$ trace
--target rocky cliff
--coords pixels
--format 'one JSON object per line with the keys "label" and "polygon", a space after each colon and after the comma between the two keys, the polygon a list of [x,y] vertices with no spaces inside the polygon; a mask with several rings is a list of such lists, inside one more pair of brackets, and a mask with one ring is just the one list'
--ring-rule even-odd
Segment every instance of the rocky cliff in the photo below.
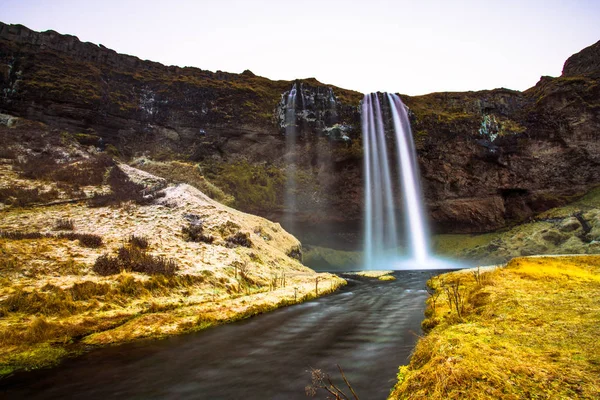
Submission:
{"label": "rocky cliff", "polygon": [[[247,71],[237,74],[163,65],[114,52],[101,45],[80,42],[76,37],[50,31],[39,33],[22,26],[0,24],[0,111],[41,121],[85,137],[126,157],[144,154],[160,160],[180,159],[198,162],[204,174],[235,197],[237,207],[278,220],[285,211],[292,211],[298,234],[309,241],[323,241],[324,236],[348,243],[358,243],[362,213],[362,147],[360,135],[359,93],[322,84],[316,80],[272,81]],[[440,232],[484,232],[529,218],[535,213],[559,205],[582,194],[600,182],[600,88],[597,83],[600,72],[600,42],[567,59],[561,78],[543,77],[536,86],[524,92],[501,89],[480,92],[442,93],[402,98],[410,110],[426,196],[434,229]],[[291,149],[286,147],[284,123],[286,97],[295,82],[301,100],[296,103],[297,144]],[[284,210],[285,173],[292,171],[296,178],[297,210]],[[296,160],[295,168],[289,168],[289,159]],[[319,232],[320,236],[310,238],[309,232]]]}

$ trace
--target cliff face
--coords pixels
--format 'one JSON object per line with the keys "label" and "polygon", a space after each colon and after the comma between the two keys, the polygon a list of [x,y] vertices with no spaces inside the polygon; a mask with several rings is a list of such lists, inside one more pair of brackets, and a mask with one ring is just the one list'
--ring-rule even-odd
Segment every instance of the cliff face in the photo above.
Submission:
{"label": "cliff face", "polygon": [[[297,209],[291,211],[300,236],[311,241],[306,232],[320,232],[312,241],[333,237],[349,243],[358,241],[362,215],[362,147],[360,135],[359,93],[322,84],[314,79],[275,82],[248,72],[236,74],[166,66],[123,54],[52,31],[37,33],[22,26],[0,24],[0,111],[42,121],[65,130],[93,135],[116,147],[123,156],[147,154],[160,159],[186,159],[199,162],[206,175],[236,195],[237,207],[275,219],[282,219],[286,169],[289,173],[289,160],[296,160]],[[435,231],[452,232],[478,232],[496,229],[568,200],[600,182],[600,135],[599,42],[568,59],[559,78],[543,77],[535,87],[521,93],[504,89],[461,93],[439,93],[402,99],[410,110],[426,197]],[[299,91],[296,107],[297,145],[286,149],[285,126],[285,100],[294,82]]]}

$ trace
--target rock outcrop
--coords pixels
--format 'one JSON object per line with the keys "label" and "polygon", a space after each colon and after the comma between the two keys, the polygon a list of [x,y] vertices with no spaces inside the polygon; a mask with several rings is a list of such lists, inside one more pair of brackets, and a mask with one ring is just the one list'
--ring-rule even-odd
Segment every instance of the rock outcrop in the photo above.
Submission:
{"label": "rock outcrop", "polygon": [[[261,188],[261,197],[238,195],[236,206],[276,220],[282,220],[286,163],[296,159],[297,201],[295,233],[310,242],[326,243],[324,238],[335,238],[334,242],[359,243],[362,222],[362,151],[359,108],[361,93],[325,85],[313,79],[275,82],[247,71],[237,74],[163,65],[114,52],[102,46],[81,42],[75,37],[50,31],[39,33],[22,26],[0,24],[0,112],[45,122],[61,129],[98,136],[107,145],[112,145],[125,157],[143,153],[157,159],[184,159],[198,162],[217,185],[227,177],[224,189],[239,190],[246,184]],[[600,182],[600,129],[599,42],[568,59],[560,78],[542,77],[536,86],[522,93],[506,89],[459,93],[435,93],[423,96],[402,96],[410,111],[426,198],[435,232],[485,232],[524,220],[541,211],[566,203]],[[282,116],[286,95],[294,83],[300,92],[296,110],[299,139],[294,149],[286,149]],[[234,167],[252,173],[237,183],[231,172]]]}

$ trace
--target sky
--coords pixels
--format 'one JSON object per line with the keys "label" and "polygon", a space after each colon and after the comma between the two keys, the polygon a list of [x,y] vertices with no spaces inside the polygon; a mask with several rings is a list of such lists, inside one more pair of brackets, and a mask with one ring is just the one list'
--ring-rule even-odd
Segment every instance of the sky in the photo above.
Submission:
{"label": "sky", "polygon": [[52,30],[77,36],[81,40],[103,45],[117,51],[169,65],[192,66],[206,70],[239,73],[247,69],[258,75],[279,81],[315,77],[321,82],[361,92],[385,91],[413,95],[444,91],[482,90],[503,87],[518,91],[534,86],[542,75],[560,76],[565,59],[600,40],[600,0],[503,0],[294,0],[169,0],[72,1],[66,0],[0,0],[0,22],[22,24],[36,31]]}

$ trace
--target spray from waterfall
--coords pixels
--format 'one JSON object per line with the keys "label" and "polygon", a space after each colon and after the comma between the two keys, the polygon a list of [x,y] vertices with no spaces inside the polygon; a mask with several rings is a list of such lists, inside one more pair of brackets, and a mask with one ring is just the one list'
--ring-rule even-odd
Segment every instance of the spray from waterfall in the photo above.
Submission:
{"label": "spray from waterfall", "polygon": [[[458,268],[454,264],[434,258],[430,253],[429,236],[423,205],[423,199],[415,148],[406,108],[398,96],[394,94],[384,94],[381,99],[377,93],[365,95],[362,105],[362,125],[364,154],[365,216],[364,253],[366,269],[398,269],[407,267],[414,268]],[[408,260],[401,261],[403,256],[399,252],[398,232],[397,228],[400,218],[394,195],[401,192],[403,200],[402,212],[406,242]],[[392,124],[388,127],[393,129],[395,146],[389,146],[386,134],[386,126],[381,104],[388,104]],[[396,165],[398,180],[392,179],[394,163]],[[390,147],[396,150],[393,158],[389,153]]]}
{"label": "spray from waterfall", "polygon": [[286,160],[286,183],[284,201],[284,214],[282,222],[287,230],[294,233],[294,213],[297,209],[296,198],[297,187],[296,178],[297,159],[296,152],[297,135],[296,114],[297,89],[295,82],[287,97],[285,113]]}

